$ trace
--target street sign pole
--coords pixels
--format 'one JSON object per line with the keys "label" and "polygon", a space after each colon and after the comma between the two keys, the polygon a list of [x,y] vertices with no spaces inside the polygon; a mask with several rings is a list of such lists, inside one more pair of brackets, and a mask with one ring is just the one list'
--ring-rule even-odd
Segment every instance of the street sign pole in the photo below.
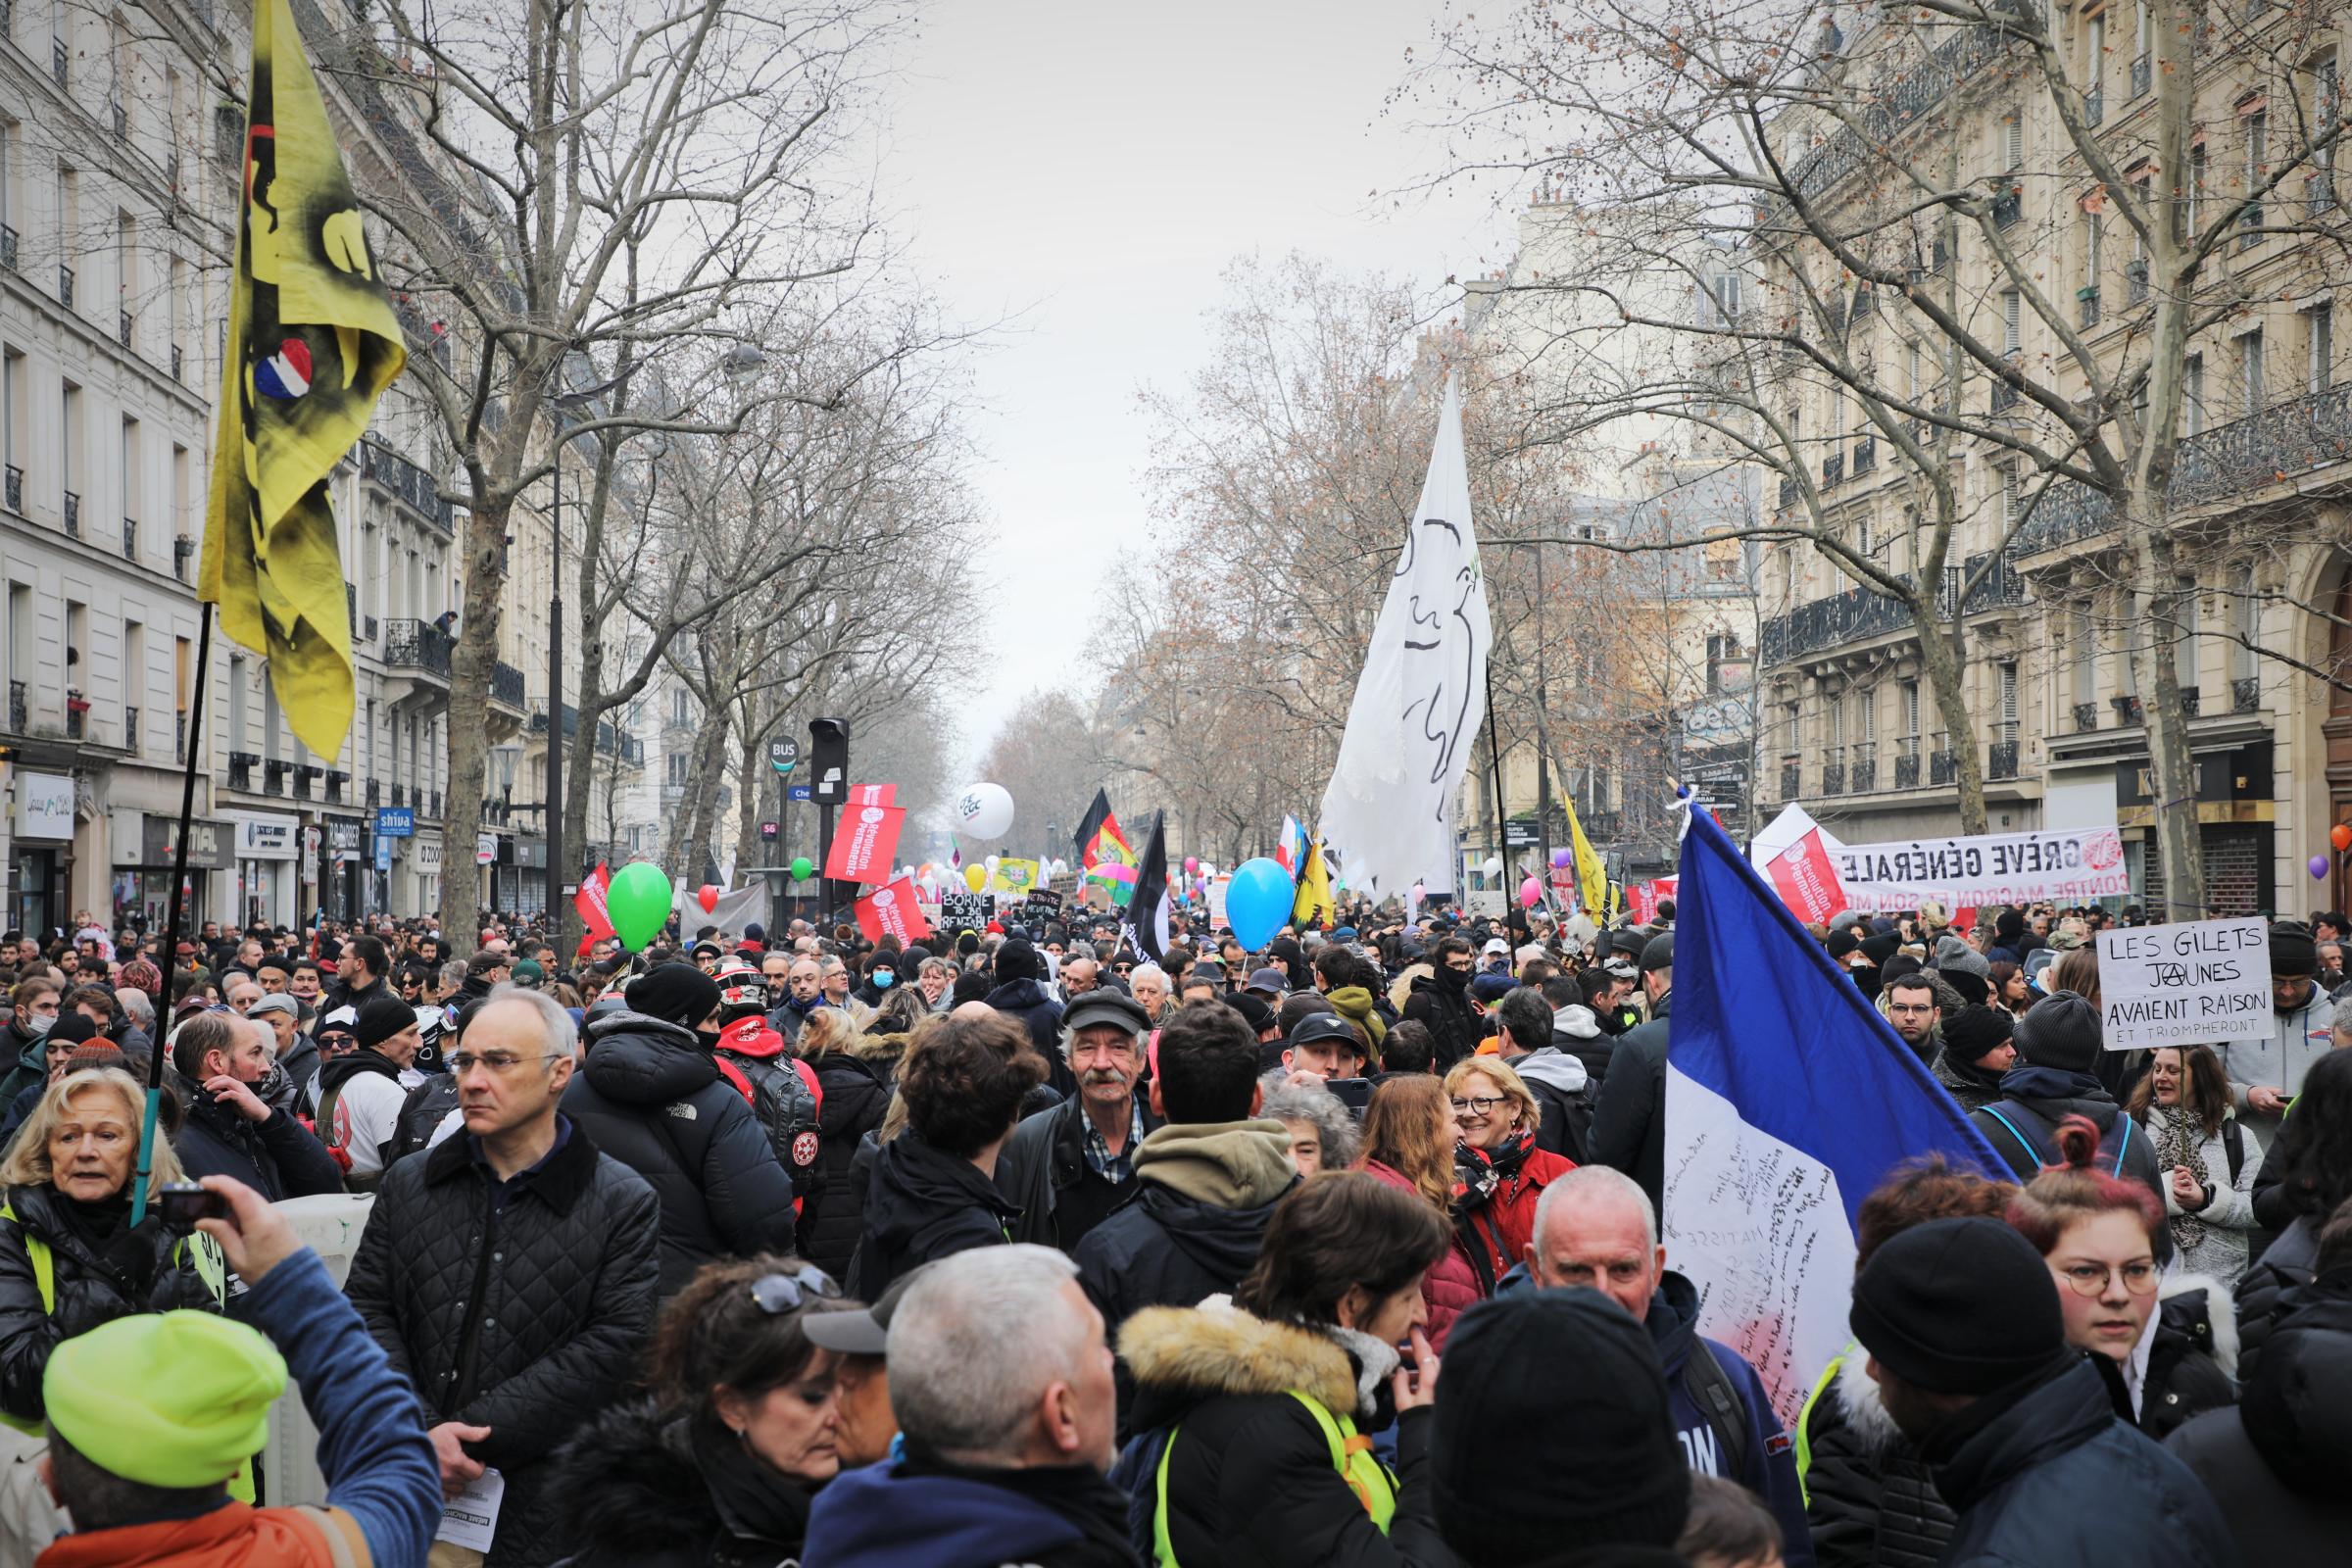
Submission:
{"label": "street sign pole", "polygon": [[768,751],[769,760],[776,777],[778,795],[776,843],[771,858],[777,865],[787,868],[772,880],[771,891],[775,924],[785,924],[791,864],[789,808],[791,802],[790,776],[800,758],[800,742],[795,738],[788,737],[770,741]]}

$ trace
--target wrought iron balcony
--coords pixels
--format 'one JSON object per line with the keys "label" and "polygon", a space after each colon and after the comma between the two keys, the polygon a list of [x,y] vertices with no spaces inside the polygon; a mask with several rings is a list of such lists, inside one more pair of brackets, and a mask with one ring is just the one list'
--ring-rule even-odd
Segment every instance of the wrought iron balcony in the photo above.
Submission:
{"label": "wrought iron balcony", "polygon": [[1876,448],[1876,438],[1872,435],[1866,435],[1857,440],[1852,450],[1851,474],[1856,480],[1875,469]]}
{"label": "wrought iron balcony", "polygon": [[123,749],[135,757],[142,752],[141,737],[141,710],[136,705],[126,705],[123,713]]}
{"label": "wrought iron balcony", "polygon": [[494,663],[490,685],[490,696],[493,701],[518,710],[526,708],[526,682],[522,671],[502,662]]}
{"label": "wrought iron balcony", "polygon": [[228,764],[229,788],[249,792],[252,788],[251,769],[257,760],[252,754],[239,752],[230,754]]}
{"label": "wrought iron balcony", "polygon": [[1995,195],[1990,205],[1990,219],[1997,228],[2006,229],[2016,224],[2022,218],[2022,190],[2014,186]]}
{"label": "wrought iron balcony", "polygon": [[1894,788],[1898,790],[1914,789],[1919,786],[1921,758],[1915,750],[1897,756],[1894,765]]}
{"label": "wrought iron balcony", "polygon": [[2259,676],[2238,677],[2232,681],[2232,713],[2255,713],[2259,705]]}
{"label": "wrought iron balcony", "polygon": [[24,471],[15,465],[7,465],[4,470],[4,497],[7,510],[20,515],[24,513],[23,492]]}
{"label": "wrought iron balcony", "polygon": [[1842,763],[1824,763],[1822,775],[1822,794],[1827,797],[1845,794],[1845,768]]}
{"label": "wrought iron balcony", "polygon": [[1930,754],[1929,760],[1931,784],[1935,786],[1949,784],[1956,778],[1956,758],[1949,750],[1940,750]]}
{"label": "wrought iron balcony", "polygon": [[379,807],[382,803],[382,785],[380,780],[370,779],[367,781],[365,795],[365,805],[370,808]]}
{"label": "wrought iron balcony", "polygon": [[361,476],[388,491],[395,498],[433,523],[445,536],[454,535],[454,507],[438,497],[436,484],[429,472],[371,436],[359,443]]}
{"label": "wrought iron balcony", "polygon": [[2337,204],[2336,194],[2333,189],[2332,167],[2321,167],[2310,174],[2305,183],[2305,194],[2307,213],[2315,217],[2330,212]]}
{"label": "wrought iron balcony", "polygon": [[2238,216],[2239,234],[2236,248],[2242,251],[2258,245],[2265,236],[2261,231],[2263,220],[2263,205],[2259,202],[2249,202],[2240,209]]}
{"label": "wrought iron balcony", "polygon": [[1990,383],[1988,395],[1988,409],[1991,414],[1998,415],[2014,409],[2020,401],[2022,394],[2017,386],[2004,379],[1995,379]]}
{"label": "wrought iron balcony", "polygon": [[348,781],[348,775],[342,771],[330,769],[325,773],[325,803],[331,805],[343,804],[345,788]]}
{"label": "wrought iron balcony", "polygon": [[1779,508],[1784,511],[1791,509],[1797,505],[1800,495],[1800,485],[1795,478],[1784,477],[1779,480]]}
{"label": "wrought iron balcony", "polygon": [[408,793],[407,786],[400,782],[396,781],[391,785],[390,800],[391,806],[395,808],[405,807],[408,803]]}
{"label": "wrought iron balcony", "polygon": [[2141,723],[2144,717],[2139,697],[2127,695],[2118,695],[2110,698],[2110,705],[2115,710],[2119,725],[2128,727]]}
{"label": "wrought iron balcony", "polygon": [[1801,797],[1801,764],[1796,761],[1784,761],[1781,767],[1780,782],[1781,786],[1780,795],[1782,800],[1795,800]]}
{"label": "wrought iron balcony", "polygon": [[264,764],[263,794],[273,796],[282,796],[286,794],[286,780],[287,764],[280,760],[270,760]]}
{"label": "wrought iron balcony", "polygon": [[172,343],[169,348],[169,365],[171,377],[176,382],[183,380],[184,365],[184,353],[183,346],[177,343]]}
{"label": "wrought iron balcony", "polygon": [[1848,318],[1850,323],[1860,321],[1875,314],[1875,291],[1866,283],[1858,285],[1854,294]]}
{"label": "wrought iron balcony", "polygon": [[384,662],[391,668],[421,669],[446,681],[450,675],[454,638],[432,622],[414,618],[395,618],[385,624]]}
{"label": "wrought iron balcony", "polygon": [[2018,775],[2019,743],[2012,739],[1992,742],[1988,749],[1986,776],[1993,781],[2014,780]]}
{"label": "wrought iron balcony", "polygon": [[81,538],[80,515],[80,498],[77,493],[69,490],[63,493],[63,514],[65,529],[69,537]]}
{"label": "wrought iron balcony", "polygon": [[2094,90],[2084,95],[2084,118],[2086,125],[2094,127],[2102,123],[2104,111],[2104,99],[2103,90]]}
{"label": "wrought iron balcony", "polygon": [[0,267],[12,272],[18,270],[18,234],[12,225],[0,224]]}
{"label": "wrought iron balcony", "polygon": [[51,68],[54,82],[62,90],[70,85],[71,54],[62,38],[53,37]]}
{"label": "wrought iron balcony", "polygon": [[2151,83],[2151,60],[2149,55],[2141,54],[2131,62],[2130,73],[2130,95],[2133,100],[2143,96],[2149,91]]}
{"label": "wrought iron balcony", "polygon": [[183,709],[174,712],[174,727],[173,760],[175,763],[184,763],[186,760],[187,730],[187,713]]}
{"label": "wrought iron balcony", "polygon": [[1870,793],[1877,788],[1877,771],[1874,742],[1854,748],[1854,758],[1848,772],[1848,784],[1851,792],[1857,794]]}
{"label": "wrought iron balcony", "polygon": [[[1767,668],[1818,651],[1909,629],[1915,624],[1904,602],[1858,587],[1765,619],[1761,632],[1761,656]],[[1967,601],[1964,612],[1971,615],[2028,604],[2027,582],[2006,558],[1995,562]],[[1948,568],[1938,589],[1940,613],[1948,618],[1953,612],[1961,584],[1986,566],[1989,552],[1969,558],[1962,566]]]}
{"label": "wrought iron balcony", "polygon": [[1964,27],[1916,66],[1901,73],[1883,93],[1872,93],[1857,106],[1853,123],[1823,143],[1796,166],[1791,174],[1793,187],[1811,197],[1853,172],[1875,167],[1882,148],[1897,140],[1904,128],[1929,114],[1959,88],[1983,78],[1987,69],[2011,48],[2011,40],[2001,29],[1990,25]]}
{"label": "wrought iron balcony", "polygon": [[2079,325],[2084,329],[2097,325],[2100,319],[2100,290],[2096,285],[2078,288]]}
{"label": "wrought iron balcony", "polygon": [[2071,708],[2075,734],[2085,734],[2095,732],[2098,727],[2098,710],[2095,703],[2077,703]]}
{"label": "wrought iron balcony", "polygon": [[2183,715],[2189,717],[2199,716],[2200,709],[2200,690],[2195,687],[2182,687],[2180,692],[2180,705]]}
{"label": "wrought iron balcony", "polygon": [[430,793],[428,814],[432,819],[439,819],[443,814],[443,796],[441,790],[435,789]]}
{"label": "wrought iron balcony", "polygon": [[195,554],[196,542],[185,534],[174,537],[172,551],[172,570],[175,577],[184,582],[187,578],[187,564]]}
{"label": "wrought iron balcony", "polygon": [[24,680],[13,679],[9,681],[8,720],[10,733],[24,734],[28,727],[28,707],[27,684]]}
{"label": "wrought iron balcony", "polygon": [[1822,462],[1822,486],[1825,490],[1834,488],[1844,480],[1845,455],[1841,452],[1825,456]]}
{"label": "wrought iron balcony", "polygon": [[2127,287],[2127,305],[2137,305],[2145,302],[2149,295],[2149,264],[2145,258],[2136,258],[2127,263],[2124,271]]}

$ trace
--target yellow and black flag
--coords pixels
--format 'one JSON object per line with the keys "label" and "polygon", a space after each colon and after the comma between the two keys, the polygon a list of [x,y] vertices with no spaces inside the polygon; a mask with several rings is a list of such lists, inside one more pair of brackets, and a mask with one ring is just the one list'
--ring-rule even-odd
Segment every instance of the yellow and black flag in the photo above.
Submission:
{"label": "yellow and black flag", "polygon": [[327,477],[367,427],[379,395],[406,366],[402,334],[363,230],[361,215],[286,0],[256,0],[244,185],[199,598],[217,604],[227,636],[267,657],[273,687],[292,729],[313,754],[330,760],[340,752],[355,709],[350,622]]}

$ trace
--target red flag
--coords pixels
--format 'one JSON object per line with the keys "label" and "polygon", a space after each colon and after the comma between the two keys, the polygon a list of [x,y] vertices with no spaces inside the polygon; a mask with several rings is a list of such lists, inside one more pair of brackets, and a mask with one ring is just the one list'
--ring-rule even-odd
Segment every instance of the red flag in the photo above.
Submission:
{"label": "red flag", "polygon": [[608,915],[607,899],[611,876],[608,864],[600,863],[590,875],[582,880],[574,897],[575,907],[583,920],[589,941],[599,941],[616,935]]}
{"label": "red flag", "polygon": [[888,880],[906,811],[900,808],[880,806],[863,806],[846,809],[840,831],[836,833],[822,873],[826,878],[848,882],[880,883]]}
{"label": "red flag", "polygon": [[868,940],[877,941],[886,934],[895,935],[905,944],[928,939],[933,931],[920,909],[917,892],[910,878],[899,878],[856,900],[853,908],[860,929]]}
{"label": "red flag", "polygon": [[1772,882],[1789,908],[1804,922],[1822,922],[1846,905],[1846,894],[1817,828],[1769,860],[1768,869]]}
{"label": "red flag", "polygon": [[1660,900],[1676,897],[1680,878],[1666,877],[1631,886],[1626,889],[1629,904],[1637,924],[1652,924],[1657,916],[1657,906]]}
{"label": "red flag", "polygon": [[853,785],[849,787],[847,804],[856,807],[895,807],[896,785],[894,783]]}

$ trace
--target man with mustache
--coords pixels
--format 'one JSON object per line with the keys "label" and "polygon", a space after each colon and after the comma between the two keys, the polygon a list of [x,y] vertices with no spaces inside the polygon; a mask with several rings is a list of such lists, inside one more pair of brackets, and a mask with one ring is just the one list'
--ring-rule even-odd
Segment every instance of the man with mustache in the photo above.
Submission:
{"label": "man with mustache", "polygon": [[1072,1000],[1062,1021],[1061,1054],[1078,1089],[1068,1100],[1023,1119],[1000,1154],[998,1187],[1022,1209],[1012,1240],[1050,1246],[1073,1254],[1082,1237],[1136,1191],[1134,1151],[1159,1122],[1136,1088],[1145,1068],[1142,1037],[1152,1021],[1141,1005],[1119,992],[1096,988]]}

